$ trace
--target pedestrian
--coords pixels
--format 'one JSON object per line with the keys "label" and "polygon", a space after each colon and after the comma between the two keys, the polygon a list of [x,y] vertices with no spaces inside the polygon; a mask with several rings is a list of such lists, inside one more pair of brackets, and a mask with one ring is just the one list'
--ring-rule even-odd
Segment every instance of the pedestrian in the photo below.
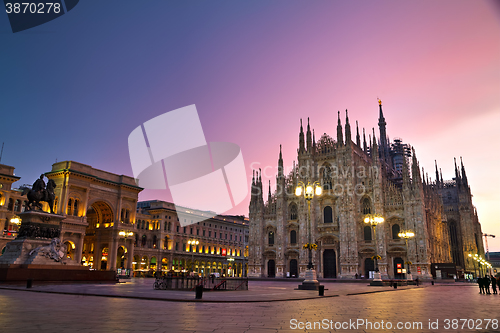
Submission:
{"label": "pedestrian", "polygon": [[490,291],[489,287],[491,282],[488,276],[485,276],[483,282],[484,280],[484,285],[486,292],[486,294],[491,294]]}
{"label": "pedestrian", "polygon": [[493,293],[493,294],[497,294],[497,282],[495,278],[496,277],[491,276],[491,282]]}
{"label": "pedestrian", "polygon": [[478,293],[483,294],[484,294],[484,284],[482,276],[481,278],[480,276],[477,280],[479,286],[480,292]]}
{"label": "pedestrian", "polygon": [[416,281],[416,286],[419,286],[419,279],[417,276]]}

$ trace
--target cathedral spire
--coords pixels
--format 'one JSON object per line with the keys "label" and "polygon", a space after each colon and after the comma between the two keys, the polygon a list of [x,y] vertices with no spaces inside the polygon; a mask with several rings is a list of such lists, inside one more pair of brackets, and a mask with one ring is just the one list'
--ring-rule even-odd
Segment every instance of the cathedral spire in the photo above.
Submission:
{"label": "cathedral spire", "polygon": [[439,187],[440,183],[440,179],[438,171],[437,160],[435,160],[435,167],[436,181],[436,185],[438,185]]}
{"label": "cathedral spire", "polygon": [[422,182],[421,176],[420,174],[420,170],[414,147],[412,147],[412,176],[413,184],[416,185]]}
{"label": "cathedral spire", "polygon": [[268,205],[271,201],[271,184],[269,179],[269,183],[268,196]]}
{"label": "cathedral spire", "polygon": [[338,111],[338,117],[337,134],[337,143],[338,147],[344,146],[343,145],[343,138],[342,127],[340,117],[340,111]]}
{"label": "cathedral spire", "polygon": [[441,185],[444,185],[442,174],[442,172],[441,168],[439,169],[440,173],[440,181]]}
{"label": "cathedral spire", "polygon": [[378,124],[380,133],[380,140],[381,146],[380,148],[382,152],[383,159],[387,162],[386,159],[388,154],[387,145],[386,122],[383,114],[382,107],[382,103],[380,99],[378,99],[379,107],[379,120]]}
{"label": "cathedral spire", "polygon": [[282,145],[280,143],[280,150],[278,162],[278,177],[282,178],[284,173],[283,166],[282,149]]}
{"label": "cathedral spire", "polygon": [[403,164],[402,173],[403,183],[403,187],[409,188],[410,182],[409,171],[408,162],[406,154],[403,154]]}
{"label": "cathedral spire", "polygon": [[299,154],[304,153],[305,149],[304,135],[302,123],[302,119],[300,119],[300,125],[299,142]]}
{"label": "cathedral spire", "polygon": [[462,157],[460,157],[461,165],[462,180],[465,185],[468,186],[468,183],[466,174],[462,159]]}
{"label": "cathedral spire", "polygon": [[374,130],[374,128],[372,128],[373,136],[373,142],[371,151],[371,155],[373,163],[377,163],[379,162],[379,158],[377,141]]}
{"label": "cathedral spire", "polygon": [[[317,147],[316,146],[315,135],[314,128],[313,130],[313,137],[312,141],[313,139],[312,144],[313,148]],[[314,148],[313,151],[314,153]]]}
{"label": "cathedral spire", "polygon": [[461,183],[460,175],[459,170],[456,163],[456,159],[454,156],[455,172],[455,180],[458,187],[460,187]]}
{"label": "cathedral spire", "polygon": [[312,146],[312,142],[311,131],[309,122],[309,118],[308,116],[307,131],[307,150],[309,154],[311,151]]}
{"label": "cathedral spire", "polygon": [[367,152],[367,146],[365,132],[365,128],[363,128],[363,149],[366,154]]}
{"label": "cathedral spire", "polygon": [[345,134],[346,138],[345,139],[346,145],[350,145],[351,141],[351,129],[348,116],[348,111],[346,108],[346,119],[345,130]]}
{"label": "cathedral spire", "polygon": [[357,119],[356,122],[356,145],[359,147],[361,147],[360,138],[358,123]]}

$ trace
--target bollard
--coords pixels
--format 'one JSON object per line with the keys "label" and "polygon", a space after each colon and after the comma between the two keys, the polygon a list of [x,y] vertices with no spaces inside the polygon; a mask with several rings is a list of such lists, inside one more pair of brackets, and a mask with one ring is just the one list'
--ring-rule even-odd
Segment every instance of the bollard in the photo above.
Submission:
{"label": "bollard", "polygon": [[319,296],[324,296],[324,285],[319,285],[319,290],[318,288],[319,292]]}
{"label": "bollard", "polygon": [[32,280],[31,278],[27,280],[27,283],[26,288],[32,288],[32,286],[33,278]]}
{"label": "bollard", "polygon": [[196,293],[195,299],[202,299],[203,289],[203,285],[198,285],[195,287]]}
{"label": "bollard", "polygon": [[397,282],[394,282],[394,286],[393,284],[394,289],[397,289]]}

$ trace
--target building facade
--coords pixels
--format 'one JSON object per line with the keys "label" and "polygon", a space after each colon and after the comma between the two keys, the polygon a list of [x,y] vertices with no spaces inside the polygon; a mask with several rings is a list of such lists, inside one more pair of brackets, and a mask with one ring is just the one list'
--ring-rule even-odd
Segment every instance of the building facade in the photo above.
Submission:
{"label": "building facade", "polygon": [[12,188],[12,184],[21,178],[14,175],[14,167],[0,164],[0,227],[2,227],[2,233],[0,236],[0,249],[3,253],[6,244],[16,237],[19,226],[18,219],[16,219],[18,213],[24,212],[26,197],[21,196],[21,191]]}
{"label": "building facade", "polygon": [[[432,263],[455,263],[461,271],[473,272],[472,263],[464,259],[470,252],[484,253],[481,240],[473,235],[480,234],[480,227],[468,186],[463,180],[465,175],[450,182],[443,182],[441,177],[432,183],[421,170],[414,148],[397,138],[391,143],[386,134],[386,123],[379,100],[379,141],[374,131],[367,141],[363,128],[362,141],[356,122],[356,134],[352,135],[347,110],[345,126],[342,126],[339,113],[335,140],[325,133],[317,142],[308,120],[306,134],[301,122],[296,164],[288,175],[284,174],[282,153],[280,148],[276,189],[272,191],[269,184],[268,200],[264,203],[262,177],[259,171],[253,173],[251,202],[249,207],[250,229],[249,256],[249,276],[264,277],[304,276],[308,262],[308,251],[302,248],[308,241],[309,233],[308,224],[310,218],[312,242],[317,245],[317,250],[313,251],[313,264],[320,278],[354,278],[358,276],[368,277],[374,269],[374,256],[379,255],[378,265],[383,278],[403,278],[402,269],[409,261],[410,272],[422,278],[430,278]],[[312,199],[310,213],[305,198],[295,196],[295,188],[301,182],[305,184],[318,182],[323,190],[323,194]],[[386,220],[373,228],[363,222],[366,214],[378,214]],[[457,194],[457,201],[449,205],[442,199],[450,190]],[[416,236],[405,241],[398,236],[399,231],[412,230]]]}
{"label": "building facade", "polygon": [[[203,275],[217,273],[222,276],[246,276],[249,238],[248,218],[240,216],[218,216],[184,227],[180,227],[179,218],[187,219],[208,213],[185,208],[182,212],[177,211],[172,203],[154,200],[150,201],[138,202],[138,195],[143,188],[138,187],[132,177],[110,173],[72,160],[53,164],[51,171],[44,173],[46,177],[56,182],[54,212],[64,216],[61,227],[61,239],[67,247],[67,256],[84,265],[97,270],[134,271],[138,276],[151,275],[155,272],[196,272]],[[22,190],[12,188],[12,184],[21,178],[14,175],[14,167],[0,165],[0,224],[4,227],[0,242],[0,250],[3,251],[7,243],[16,237],[20,222],[14,218],[25,210],[26,196],[21,196]],[[191,245],[189,240],[199,242]],[[43,210],[49,211],[46,203]]]}
{"label": "building facade", "polygon": [[176,210],[174,204],[167,202],[155,200],[139,202],[137,206],[137,217],[135,225],[135,246],[133,262],[133,267],[136,274],[150,274],[154,271],[166,272],[171,271],[178,273],[183,272],[194,272],[200,275],[205,276],[215,273],[221,276],[242,277],[246,276],[247,266],[249,232],[248,227],[248,218],[241,216],[232,216],[218,215],[206,220],[185,226],[181,226],[179,219],[186,219],[185,223],[190,223],[189,219],[200,220],[194,216],[207,213],[190,209]]}

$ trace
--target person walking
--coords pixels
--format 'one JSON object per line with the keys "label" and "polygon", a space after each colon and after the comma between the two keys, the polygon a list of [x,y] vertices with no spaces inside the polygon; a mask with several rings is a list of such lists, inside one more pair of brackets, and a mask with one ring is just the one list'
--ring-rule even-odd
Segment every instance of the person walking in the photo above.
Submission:
{"label": "person walking", "polygon": [[479,286],[479,291],[480,289],[479,293],[481,294],[484,294],[484,284],[482,276],[481,278],[480,276],[477,280],[477,282]]}
{"label": "person walking", "polygon": [[491,282],[493,294],[497,294],[497,281],[495,277],[491,276]]}
{"label": "person walking", "polygon": [[491,282],[488,276],[485,276],[483,282],[484,280],[484,285],[486,292],[486,294],[491,294],[490,291],[489,287]]}

